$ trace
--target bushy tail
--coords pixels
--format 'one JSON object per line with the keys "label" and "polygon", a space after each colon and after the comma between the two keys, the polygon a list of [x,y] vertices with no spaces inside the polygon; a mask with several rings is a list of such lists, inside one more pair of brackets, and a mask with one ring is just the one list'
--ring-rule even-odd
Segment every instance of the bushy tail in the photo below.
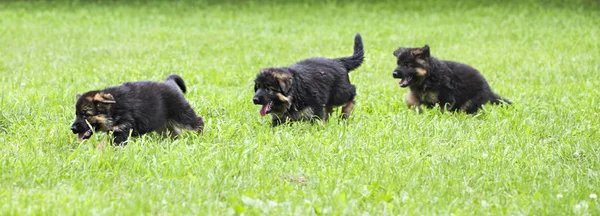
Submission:
{"label": "bushy tail", "polygon": [[507,99],[496,94],[495,93],[495,98],[490,101],[491,104],[497,105],[506,104],[511,105],[512,103],[511,101]]}
{"label": "bushy tail", "polygon": [[179,87],[183,93],[186,93],[187,90],[183,79],[178,75],[173,74],[168,76],[165,82],[171,82],[171,81]]}
{"label": "bushy tail", "polygon": [[347,70],[348,70],[348,72],[357,68],[362,64],[364,59],[364,55],[363,44],[361,36],[358,32],[355,37],[354,46],[354,51],[352,56],[345,57],[339,58],[339,59]]}

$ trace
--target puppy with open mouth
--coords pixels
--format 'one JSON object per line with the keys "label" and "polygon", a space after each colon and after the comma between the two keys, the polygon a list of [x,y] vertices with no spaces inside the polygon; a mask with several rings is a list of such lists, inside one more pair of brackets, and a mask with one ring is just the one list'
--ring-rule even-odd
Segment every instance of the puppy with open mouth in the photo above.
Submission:
{"label": "puppy with open mouth", "polygon": [[94,132],[112,132],[114,145],[119,145],[123,143],[131,136],[139,136],[154,131],[175,137],[182,133],[181,129],[194,130],[198,132],[202,132],[204,125],[203,119],[197,115],[183,96],[186,91],[186,87],[182,78],[177,75],[169,75],[165,82],[154,82],[150,81],[128,82],[118,86],[111,87],[101,90],[90,91],[77,96],[76,109],[76,118],[71,126],[72,132],[78,135],[78,140],[89,139]]}
{"label": "puppy with open mouth", "polygon": [[254,89],[253,104],[261,105],[260,116],[271,114],[273,127],[289,121],[318,120],[325,122],[333,112],[334,107],[342,106],[342,118],[347,119],[354,108],[356,92],[355,86],[350,83],[348,73],[361,65],[364,58],[363,46],[360,34],[356,34],[354,41],[354,53],[350,56],[330,59],[326,58],[311,58],[300,61],[290,66],[282,67],[263,68],[256,77]]}
{"label": "puppy with open mouth", "polygon": [[420,112],[422,104],[429,108],[438,105],[444,110],[452,111],[461,110],[469,114],[477,112],[485,103],[499,104],[504,103],[511,104],[510,101],[498,95],[492,91],[482,74],[474,68],[468,65],[452,61],[439,60],[430,55],[430,49],[427,44],[423,47],[417,48],[399,48],[392,53],[396,58],[397,62],[397,66],[393,73],[393,77],[401,80],[398,85],[403,88],[409,88],[409,92],[405,97],[406,104]]}

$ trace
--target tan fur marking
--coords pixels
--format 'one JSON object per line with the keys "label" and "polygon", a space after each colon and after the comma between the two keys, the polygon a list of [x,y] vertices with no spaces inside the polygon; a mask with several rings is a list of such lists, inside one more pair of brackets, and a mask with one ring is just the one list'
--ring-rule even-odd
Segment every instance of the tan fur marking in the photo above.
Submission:
{"label": "tan fur marking", "polygon": [[412,91],[409,91],[405,96],[405,101],[408,106],[415,106],[420,105],[420,104],[417,97],[416,96]]}
{"label": "tan fur marking", "polygon": [[104,101],[104,99],[100,93],[98,93],[94,95],[93,100],[93,101],[100,102]]}
{"label": "tan fur marking", "polygon": [[418,67],[414,69],[416,70],[418,76],[423,77],[427,75],[427,71],[424,68]]}
{"label": "tan fur marking", "polygon": [[439,103],[438,97],[439,93],[438,92],[428,91],[426,92],[424,92],[420,97],[421,101],[425,101],[432,104]]}
{"label": "tan fur marking", "polygon": [[276,79],[277,79],[280,86],[284,91],[287,91],[290,87],[291,89],[292,79],[292,78],[290,74],[285,72],[278,71],[274,71],[270,74]]}
{"label": "tan fur marking", "polygon": [[91,110],[92,110],[92,108],[86,105],[82,105],[80,108],[80,111],[87,112]]}
{"label": "tan fur marking", "polygon": [[111,127],[110,131],[116,131],[120,130],[120,127],[118,126],[114,126],[112,127]]}
{"label": "tan fur marking", "polygon": [[472,100],[467,100],[461,107],[460,109],[464,111],[466,111],[468,107],[470,107],[472,104],[473,103]]}
{"label": "tan fur marking", "polygon": [[291,77],[288,73],[285,73],[277,71],[274,71],[271,73],[273,77],[279,80],[283,80],[282,81],[292,78]]}
{"label": "tan fur marking", "polygon": [[309,117],[313,115],[314,113],[312,109],[313,108],[309,108],[307,107],[300,111],[301,115],[305,117]]}
{"label": "tan fur marking", "polygon": [[354,101],[350,101],[342,107],[342,118],[344,119],[348,119],[350,116],[354,108],[355,104],[355,102]]}
{"label": "tan fur marking", "polygon": [[98,93],[94,95],[93,100],[98,102],[105,103],[115,103],[114,99],[112,95],[108,93]]}
{"label": "tan fur marking", "polygon": [[288,103],[290,102],[289,98],[283,95],[282,93],[278,92],[276,94],[277,97],[281,102]]}
{"label": "tan fur marking", "polygon": [[414,109],[413,108],[419,113],[421,112],[421,109],[419,100],[415,94],[413,92],[409,91],[405,96],[405,101],[407,105],[410,109]]}
{"label": "tan fur marking", "polygon": [[107,132],[109,127],[108,124],[108,122],[105,116],[106,115],[101,114],[99,115],[91,116],[87,118],[90,124],[95,124],[99,126],[95,129],[97,130]]}
{"label": "tan fur marking", "polygon": [[419,55],[423,53],[423,50],[419,49],[414,49],[410,51],[413,56],[415,56]]}

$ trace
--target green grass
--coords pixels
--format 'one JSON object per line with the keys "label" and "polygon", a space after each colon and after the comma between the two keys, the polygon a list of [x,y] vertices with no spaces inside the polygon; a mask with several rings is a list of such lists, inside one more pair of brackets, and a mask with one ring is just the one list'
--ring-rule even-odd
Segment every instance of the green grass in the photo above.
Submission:
{"label": "green grass", "polygon": [[[497,3],[414,1],[403,3],[308,2],[304,3],[220,2],[188,3],[0,3],[0,215],[121,215],[150,214],[171,215],[196,214],[226,215],[239,213],[277,215],[343,214],[398,215],[445,214],[468,215],[497,214],[556,215],[600,215],[600,204],[590,194],[600,194],[600,26],[600,8],[597,1],[582,0],[565,3],[557,1],[505,1]],[[186,81],[190,92],[185,96],[207,123],[205,134],[186,133],[180,139],[170,140],[153,134],[134,139],[126,148],[94,149],[106,136],[99,133],[80,143],[68,128],[73,119],[75,94],[135,80],[163,80],[171,73],[180,74]],[[252,104],[253,79],[261,67],[289,65],[301,59],[315,56],[338,57],[352,54],[353,36],[357,31],[363,35],[367,61],[350,76],[358,91],[358,104],[351,119],[345,123],[335,118],[325,126],[302,123],[271,128],[269,118],[259,116],[259,107]],[[407,109],[403,101],[405,92],[390,75],[396,64],[391,52],[398,46],[419,46],[430,44],[433,56],[467,63],[481,70],[495,91],[515,102],[511,107],[486,106],[478,115],[441,113],[431,109],[420,115]]]}

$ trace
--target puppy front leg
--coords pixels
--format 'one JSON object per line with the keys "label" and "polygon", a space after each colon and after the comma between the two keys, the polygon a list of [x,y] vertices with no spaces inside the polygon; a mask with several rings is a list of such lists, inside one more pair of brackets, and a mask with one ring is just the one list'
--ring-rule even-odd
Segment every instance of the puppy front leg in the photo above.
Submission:
{"label": "puppy front leg", "polygon": [[422,111],[418,97],[411,91],[409,91],[405,96],[405,102],[410,109],[412,109],[414,108],[417,113],[421,113]]}
{"label": "puppy front leg", "polygon": [[441,112],[447,111],[452,112],[458,109],[458,107],[456,105],[457,103],[454,97],[452,96],[450,96],[450,100],[447,101],[443,103],[440,103],[441,108]]}
{"label": "puppy front leg", "polygon": [[120,146],[126,141],[127,141],[129,137],[129,133],[123,132],[114,132],[113,135],[114,137],[113,142],[115,146]]}
{"label": "puppy front leg", "polygon": [[274,113],[272,113],[272,127],[274,127],[278,126],[283,123],[285,123],[287,120],[287,116],[283,115],[281,115],[281,116]]}
{"label": "puppy front leg", "polygon": [[120,145],[129,139],[131,130],[132,130],[130,124],[122,124],[120,125],[116,125],[111,128],[111,130],[113,133],[113,143],[115,146],[119,146]]}

